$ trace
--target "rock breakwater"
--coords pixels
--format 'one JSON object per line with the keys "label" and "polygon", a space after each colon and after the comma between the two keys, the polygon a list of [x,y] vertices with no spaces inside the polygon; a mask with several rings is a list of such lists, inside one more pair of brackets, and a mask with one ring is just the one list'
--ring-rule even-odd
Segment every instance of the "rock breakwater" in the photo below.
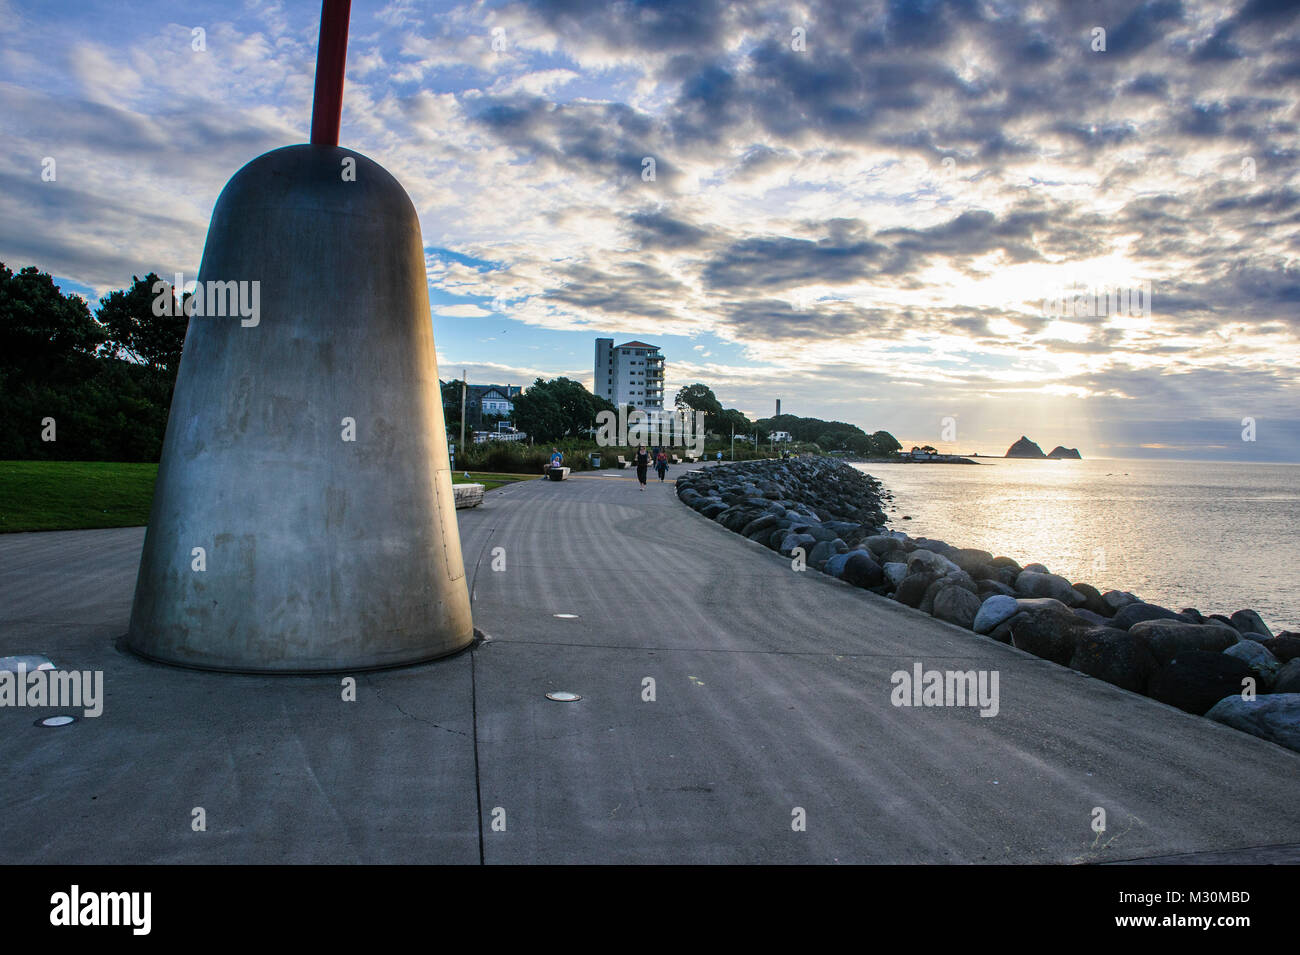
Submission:
{"label": "rock breakwater", "polygon": [[675,487],[682,503],[735,532],[803,565],[956,625],[1107,682],[1300,751],[1300,633],[1273,633],[1256,612],[1246,609],[1227,615],[1184,608],[1177,611],[1147,602],[1127,591],[1100,588],[1056,574],[1040,563],[1021,565],[1009,557],[889,530],[881,505],[891,497],[877,480],[840,461],[816,456],[710,466],[679,476]]}

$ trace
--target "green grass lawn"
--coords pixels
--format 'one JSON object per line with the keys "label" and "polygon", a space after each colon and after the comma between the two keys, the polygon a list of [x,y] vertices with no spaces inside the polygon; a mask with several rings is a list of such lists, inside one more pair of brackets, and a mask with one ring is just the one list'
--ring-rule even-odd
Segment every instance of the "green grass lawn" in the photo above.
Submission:
{"label": "green grass lawn", "polygon": [[513,482],[536,479],[541,475],[479,472],[468,472],[470,476],[466,479],[464,471],[455,471],[452,475],[454,484],[469,483],[482,483],[485,487],[485,491],[494,489]]}
{"label": "green grass lawn", "polygon": [[[158,465],[134,463],[38,461],[0,461],[0,532],[84,529],[145,525],[148,520]],[[489,490],[517,481],[537,477],[530,475],[470,472],[469,481],[481,483]],[[464,472],[453,473],[454,483],[466,483]]]}
{"label": "green grass lawn", "polygon": [[145,525],[148,520],[157,468],[156,464],[136,463],[39,461],[0,461],[0,532],[79,529]]}

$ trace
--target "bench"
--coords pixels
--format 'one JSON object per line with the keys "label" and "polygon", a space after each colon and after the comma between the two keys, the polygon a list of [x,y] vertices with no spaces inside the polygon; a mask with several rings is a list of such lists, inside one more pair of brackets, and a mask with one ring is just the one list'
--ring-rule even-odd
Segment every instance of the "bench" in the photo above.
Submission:
{"label": "bench", "polygon": [[629,462],[620,454],[617,458],[617,464],[619,469],[626,469],[630,466],[630,462]]}
{"label": "bench", "polygon": [[484,501],[485,485],[478,483],[453,484],[453,491],[456,509],[472,508],[478,506]]}
{"label": "bench", "polygon": [[565,480],[569,477],[570,471],[570,467],[553,467],[549,465],[546,468],[546,476],[553,481],[561,481]]}
{"label": "bench", "polygon": [[681,458],[677,455],[671,455],[671,463],[676,464],[681,464],[682,462]]}

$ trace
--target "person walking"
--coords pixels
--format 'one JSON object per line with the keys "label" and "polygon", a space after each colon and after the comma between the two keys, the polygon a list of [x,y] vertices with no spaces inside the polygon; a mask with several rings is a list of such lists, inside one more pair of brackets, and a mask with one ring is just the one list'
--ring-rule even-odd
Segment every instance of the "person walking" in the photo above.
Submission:
{"label": "person walking", "polygon": [[643,444],[638,446],[634,459],[637,476],[642,491],[646,490],[647,473],[650,461],[650,455]]}
{"label": "person walking", "polygon": [[666,453],[661,448],[655,459],[655,468],[662,483],[665,479],[665,476],[668,469],[668,461]]}

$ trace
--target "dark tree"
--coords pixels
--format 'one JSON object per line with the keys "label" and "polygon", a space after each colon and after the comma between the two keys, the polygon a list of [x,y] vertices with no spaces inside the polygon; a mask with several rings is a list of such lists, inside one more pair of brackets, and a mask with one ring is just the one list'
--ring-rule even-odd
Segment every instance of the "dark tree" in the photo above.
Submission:
{"label": "dark tree", "polygon": [[[722,420],[723,408],[711,389],[703,384],[697,383],[683,388],[677,393],[674,403],[678,409],[690,409],[703,412],[705,416],[705,427],[707,431],[721,434],[724,426]],[[726,431],[729,433],[729,424]]]}
{"label": "dark tree", "polygon": [[538,378],[530,388],[513,400],[515,426],[537,441],[553,441],[587,434],[597,425],[596,416],[601,411],[615,411],[614,405],[607,400],[591,394],[582,384],[564,377],[559,377],[548,381]]}
{"label": "dark tree", "polygon": [[105,332],[92,318],[85,300],[75,294],[64,295],[55,284],[51,275],[29,266],[14,274],[0,262],[0,365],[23,378],[36,379],[80,373],[106,338]]}
{"label": "dark tree", "polygon": [[[175,370],[163,352],[150,352],[150,359],[133,350],[122,354],[110,343],[112,332],[92,317],[86,302],[77,295],[63,295],[50,275],[30,266],[15,274],[0,264],[0,398],[6,413],[0,417],[0,458],[137,461],[157,461],[161,449]],[[129,299],[123,292],[115,301],[114,310],[122,310]],[[46,440],[46,420],[52,420],[54,441]],[[143,328],[138,335],[149,338]]]}
{"label": "dark tree", "polygon": [[128,289],[115,291],[102,298],[96,315],[108,336],[103,350],[108,356],[128,359],[161,373],[174,382],[187,329],[187,319],[175,299],[170,285],[151,272],[144,278],[133,277],[133,283]]}

